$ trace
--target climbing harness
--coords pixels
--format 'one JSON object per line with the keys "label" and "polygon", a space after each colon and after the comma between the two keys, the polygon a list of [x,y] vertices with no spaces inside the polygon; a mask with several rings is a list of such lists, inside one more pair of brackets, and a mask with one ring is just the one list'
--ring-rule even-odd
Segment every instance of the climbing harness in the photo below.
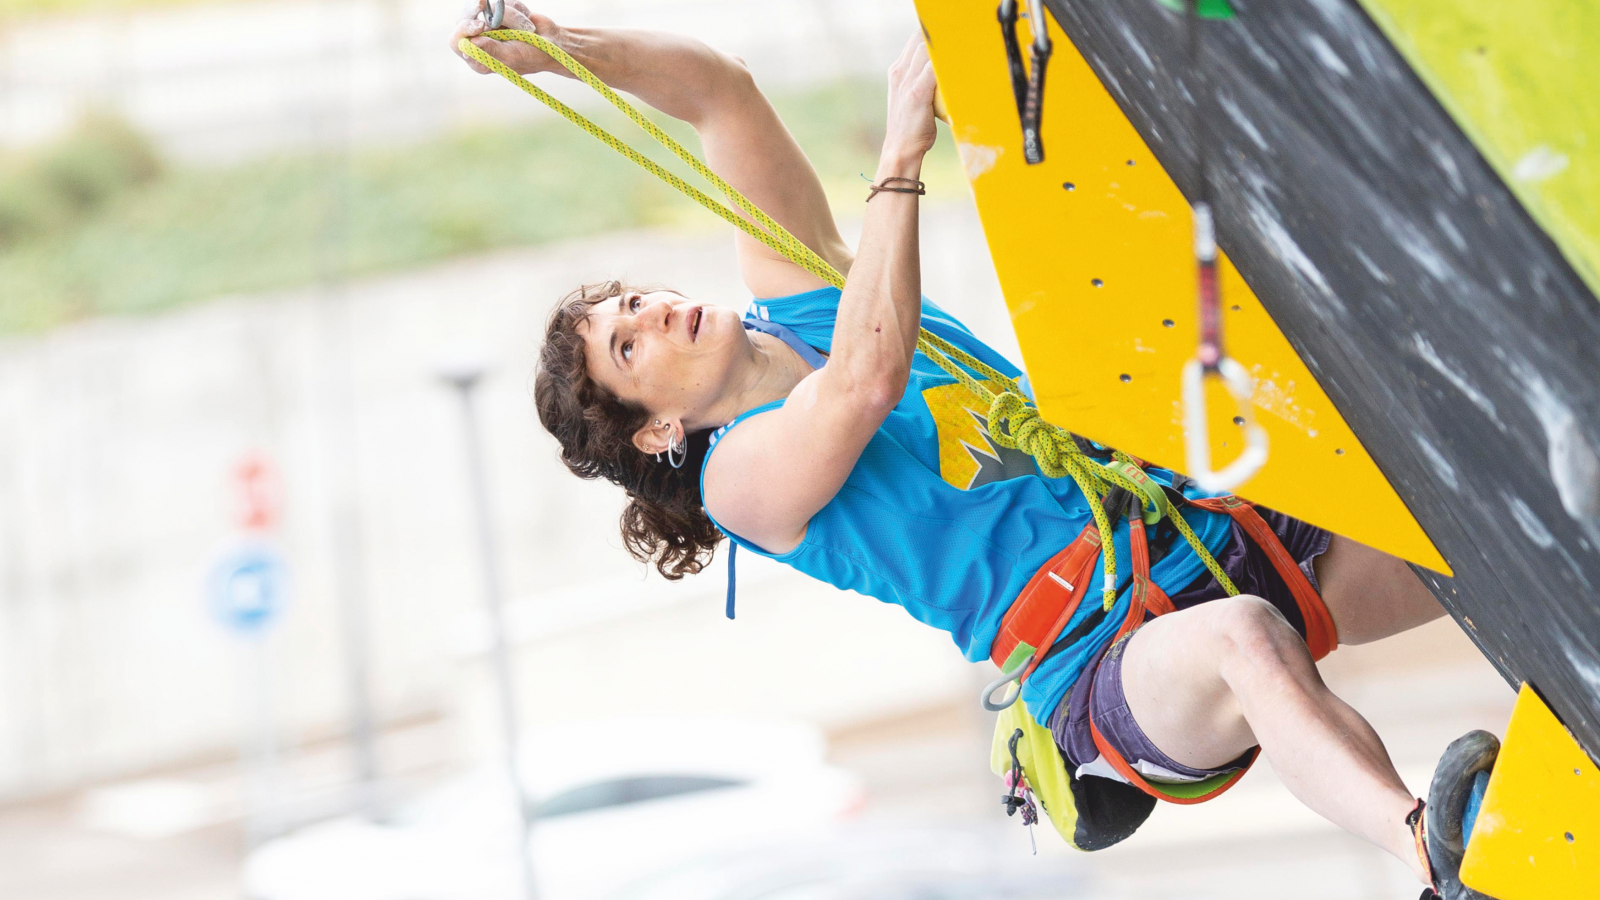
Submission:
{"label": "climbing harness", "polygon": [[1048,33],[1043,0],[1029,0],[1029,22],[1034,38],[1030,45],[1030,69],[1025,69],[1016,31],[1019,13],[1017,0],[1003,0],[997,10],[1007,57],[1014,97],[1022,127],[1024,158],[1028,165],[1042,163],[1044,154],[1040,132],[1047,65],[1054,47]]}
{"label": "climbing harness", "polygon": [[[988,687],[984,699],[985,708],[999,709],[990,767],[1012,787],[1020,774],[1062,838],[1077,849],[1092,850],[1113,844],[1131,835],[1157,801],[1191,805],[1215,798],[1238,782],[1260,754],[1257,747],[1239,769],[1190,783],[1160,783],[1147,780],[1104,736],[1094,718],[1094,673],[1086,672],[1072,689],[1086,691],[1090,735],[1097,752],[1138,795],[1117,794],[1104,778],[1078,779],[1069,768],[1054,737],[1014,695],[998,705],[989,703],[989,693],[1009,680],[1022,681],[1050,652],[1035,649],[1065,647],[1100,623],[1093,616],[1058,643],[1060,632],[1077,610],[1083,595],[1082,582],[1092,572],[1101,539],[1090,524],[1069,546],[1040,569],[1005,614],[990,659],[1005,672],[1015,665],[1018,671]],[[1314,587],[1270,527],[1249,502],[1230,494],[1220,497],[1177,501],[1209,511],[1227,514],[1266,555],[1278,574],[1289,587],[1306,627],[1306,644],[1314,659],[1321,659],[1337,647],[1337,633],[1331,615]],[[1130,529],[1133,580],[1128,610],[1105,653],[1122,652],[1119,645],[1149,619],[1175,611],[1171,599],[1149,578],[1150,554],[1144,528]],[[1026,760],[1018,756],[1018,731],[1025,734]],[[1002,747],[1009,750],[1016,766],[1006,767]],[[1219,579],[1230,596],[1238,591]],[[1003,799],[1009,812],[1011,793]]]}
{"label": "climbing harness", "polygon": [[[561,48],[535,32],[501,28],[481,35],[494,40],[523,42],[540,49],[600,95],[727,197],[739,213],[694,187],[543,90],[464,37],[457,45],[461,53],[501,76],[622,155],[806,271],[837,288],[844,288],[844,276],[709,168],[703,162]],[[1099,534],[1112,534],[1112,523],[1102,499],[1118,487],[1137,498],[1149,496],[1122,469],[1104,466],[1084,454],[1068,431],[1043,420],[1012,379],[924,328],[916,348],[986,405],[990,434],[997,445],[1029,453],[1047,478],[1071,477],[1086,499]],[[1234,594],[1230,580],[1180,515],[1173,515],[1170,520],[1220,583]],[[1106,543],[1102,604],[1108,612],[1116,601],[1117,562],[1113,545]],[[979,377],[1002,387],[999,393],[990,389]],[[1136,464],[1132,457],[1118,453],[1117,460]]]}
{"label": "climbing harness", "polygon": [[[1224,353],[1222,343],[1222,310],[1217,268],[1217,249],[1206,157],[1208,141],[1204,117],[1200,111],[1200,91],[1191,91],[1193,132],[1196,152],[1196,199],[1191,203],[1197,276],[1200,337],[1196,355],[1182,369],[1182,395],[1187,472],[1205,491],[1229,492],[1253,476],[1268,459],[1268,434],[1254,418],[1251,400],[1255,382],[1242,365]],[[1208,377],[1219,377],[1234,398],[1238,410],[1235,421],[1243,426],[1246,445],[1238,458],[1218,471],[1212,471],[1204,383]],[[1213,17],[1202,8],[1205,0],[1187,0],[1186,33],[1189,72],[1203,82],[1203,62],[1201,54],[1201,18]]]}

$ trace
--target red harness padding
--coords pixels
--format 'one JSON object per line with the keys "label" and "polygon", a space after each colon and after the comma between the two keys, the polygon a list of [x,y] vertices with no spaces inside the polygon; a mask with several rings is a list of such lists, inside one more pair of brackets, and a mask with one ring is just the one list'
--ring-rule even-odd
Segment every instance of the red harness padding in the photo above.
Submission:
{"label": "red harness padding", "polygon": [[[1034,653],[1019,680],[1029,677],[1078,608],[1101,552],[1101,537],[1091,522],[1068,547],[1051,559],[1029,581],[1002,620],[1001,628],[991,649],[991,660],[1003,669],[1018,649]],[[1321,659],[1337,647],[1337,631],[1326,605],[1270,527],[1248,501],[1229,495],[1212,499],[1188,500],[1189,505],[1230,515],[1266,553],[1275,569],[1289,587],[1307,627],[1306,643],[1314,659]],[[1147,538],[1141,522],[1130,528],[1132,581],[1129,611],[1111,643],[1125,638],[1150,618],[1175,611],[1169,596],[1149,578],[1150,564]],[[1090,695],[1090,730],[1097,749],[1119,774],[1141,791],[1167,802],[1191,804],[1211,799],[1237,783],[1260,753],[1257,747],[1244,767],[1208,789],[1175,793],[1151,782],[1131,767],[1095,726]],[[1084,684],[1092,692],[1092,675]]]}

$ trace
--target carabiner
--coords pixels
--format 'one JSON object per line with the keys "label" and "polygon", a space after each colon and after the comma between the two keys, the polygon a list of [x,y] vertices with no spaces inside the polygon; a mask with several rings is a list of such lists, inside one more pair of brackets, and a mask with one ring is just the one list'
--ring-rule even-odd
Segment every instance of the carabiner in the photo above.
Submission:
{"label": "carabiner", "polygon": [[1211,470],[1208,422],[1204,391],[1206,368],[1198,357],[1189,359],[1182,374],[1182,392],[1187,463],[1187,473],[1202,489],[1211,492],[1229,492],[1249,479],[1264,465],[1268,457],[1268,434],[1254,418],[1251,403],[1255,381],[1240,363],[1230,357],[1223,356],[1213,370],[1223,381],[1236,401],[1239,417],[1243,419],[1246,447],[1234,461],[1219,471]]}
{"label": "carabiner", "polygon": [[1012,706],[1020,697],[1021,691],[1020,684],[1015,692],[1008,693],[1001,701],[996,702],[991,699],[994,692],[1001,689],[1014,682],[1020,682],[1035,654],[1030,653],[1018,661],[1011,671],[1002,673],[1000,677],[986,686],[980,695],[980,703],[984,709],[993,712],[1000,712]]}
{"label": "carabiner", "polygon": [[1003,0],[997,11],[1010,73],[1014,98],[1022,127],[1025,162],[1030,165],[1041,163],[1044,158],[1041,134],[1042,109],[1046,70],[1053,48],[1049,37],[1043,0],[1029,0],[1029,17],[1034,39],[1029,48],[1031,69],[1024,66],[1021,48],[1016,37],[1016,26],[1019,14],[1016,0]]}
{"label": "carabiner", "polygon": [[480,0],[478,17],[486,24],[488,30],[495,30],[501,28],[504,22],[505,0]]}

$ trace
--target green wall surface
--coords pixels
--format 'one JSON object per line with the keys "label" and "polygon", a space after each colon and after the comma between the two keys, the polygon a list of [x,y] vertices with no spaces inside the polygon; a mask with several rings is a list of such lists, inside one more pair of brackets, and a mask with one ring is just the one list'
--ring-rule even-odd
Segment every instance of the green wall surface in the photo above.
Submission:
{"label": "green wall surface", "polygon": [[1593,291],[1600,296],[1600,102],[1594,95],[1600,88],[1600,1],[1581,0],[1359,0],[1363,6]]}

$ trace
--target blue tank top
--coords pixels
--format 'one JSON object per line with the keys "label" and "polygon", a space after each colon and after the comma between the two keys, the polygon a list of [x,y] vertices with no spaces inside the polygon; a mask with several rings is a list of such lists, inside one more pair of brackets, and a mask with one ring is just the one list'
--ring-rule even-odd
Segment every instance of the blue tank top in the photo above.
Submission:
{"label": "blue tank top", "polygon": [[[1093,520],[1083,495],[1071,478],[1045,478],[1027,454],[998,446],[989,436],[986,409],[959,383],[920,352],[915,355],[905,394],[877,431],[836,496],[810,520],[802,543],[787,554],[772,554],[716,524],[738,546],[789,565],[831,585],[901,606],[915,619],[949,633],[968,661],[987,660],[1002,617],[1029,578]],[[1022,697],[1040,723],[1046,720],[1092,655],[1113,637],[1129,604],[1130,559],[1126,519],[1114,529],[1120,583],[1117,604],[1087,635],[1043,662],[1024,686]],[[785,297],[753,301],[745,319],[779,324],[812,348],[829,352],[841,292],[830,287]],[[950,315],[924,297],[921,325],[1012,378],[1022,373]],[[1181,539],[1151,569],[1152,580],[1170,594],[1187,585],[1203,571],[1203,563]],[[1189,508],[1184,515],[1205,545],[1216,552],[1230,535],[1228,516]],[[1063,634],[1072,633],[1101,608],[1099,586],[1105,577],[1103,555],[1090,590]],[[724,434],[748,419],[782,406],[781,400],[749,411],[713,434],[706,462]],[[1171,472],[1151,468],[1151,477],[1170,486]]]}

